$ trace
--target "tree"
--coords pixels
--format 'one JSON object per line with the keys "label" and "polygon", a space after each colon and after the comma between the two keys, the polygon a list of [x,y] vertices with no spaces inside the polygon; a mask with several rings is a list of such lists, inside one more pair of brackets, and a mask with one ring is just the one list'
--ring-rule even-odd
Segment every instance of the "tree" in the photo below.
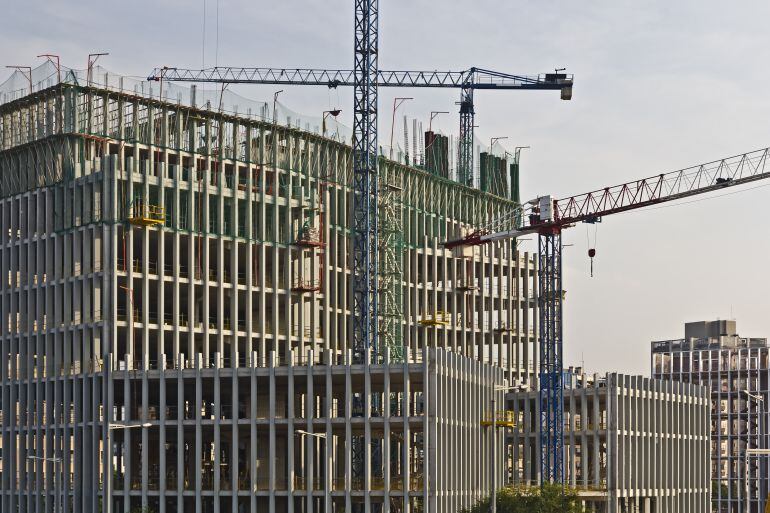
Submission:
{"label": "tree", "polygon": [[713,499],[719,496],[726,498],[728,495],[728,486],[722,481],[712,480],[712,490],[711,494]]}
{"label": "tree", "polygon": [[[584,513],[584,509],[576,491],[572,489],[555,484],[546,484],[541,487],[510,487],[501,489],[497,493],[497,513]],[[488,513],[490,509],[490,497],[487,497],[469,509],[464,509],[462,513]]]}

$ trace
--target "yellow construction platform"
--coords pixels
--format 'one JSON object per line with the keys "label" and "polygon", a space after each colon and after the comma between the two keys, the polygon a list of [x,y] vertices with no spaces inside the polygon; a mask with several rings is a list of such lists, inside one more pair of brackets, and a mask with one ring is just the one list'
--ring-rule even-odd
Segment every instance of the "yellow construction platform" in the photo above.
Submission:
{"label": "yellow construction platform", "polygon": [[481,422],[481,426],[492,426],[494,422],[497,428],[512,428],[516,427],[515,412],[506,410],[495,411],[494,420],[491,413],[486,413]]}
{"label": "yellow construction platform", "polygon": [[141,226],[154,226],[164,224],[165,218],[164,208],[156,205],[146,205],[141,203],[137,203],[132,208],[132,213],[129,218],[129,222],[134,225]]}
{"label": "yellow construction platform", "polygon": [[442,311],[438,311],[433,313],[433,317],[428,317],[419,321],[420,325],[428,327],[445,326],[450,325],[451,316],[448,312]]}

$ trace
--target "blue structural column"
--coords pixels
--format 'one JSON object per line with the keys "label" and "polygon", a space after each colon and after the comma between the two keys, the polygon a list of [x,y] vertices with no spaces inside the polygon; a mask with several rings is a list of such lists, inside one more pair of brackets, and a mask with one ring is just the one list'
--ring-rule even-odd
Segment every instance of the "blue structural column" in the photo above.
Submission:
{"label": "blue structural column", "polygon": [[539,272],[540,347],[540,471],[542,483],[550,482],[563,483],[564,479],[563,451],[563,388],[562,333],[562,303],[563,299],[561,255],[562,251],[561,230],[557,227],[539,235],[539,249],[540,267]]}

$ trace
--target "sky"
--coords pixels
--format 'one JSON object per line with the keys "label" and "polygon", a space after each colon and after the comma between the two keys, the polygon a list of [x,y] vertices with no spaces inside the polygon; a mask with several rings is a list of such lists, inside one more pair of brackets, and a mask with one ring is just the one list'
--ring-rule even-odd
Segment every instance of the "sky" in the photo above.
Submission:
{"label": "sky", "polygon": [[[529,145],[521,160],[522,199],[550,193],[556,197],[572,195],[769,146],[770,96],[768,92],[770,35],[766,27],[770,3],[750,0],[730,3],[707,0],[650,1],[600,0],[587,2],[384,0],[380,2],[380,69],[464,69],[473,66],[517,74],[536,74],[563,67],[576,76],[572,102],[560,101],[557,92],[486,92],[476,95],[476,135],[482,140],[506,135],[508,147]],[[770,337],[768,308],[770,236],[767,220],[770,188],[761,182],[733,194],[738,188],[678,204],[609,216],[596,226],[579,225],[565,232],[564,278],[567,291],[564,323],[565,365],[584,365],[588,371],[648,374],[650,341],[683,337],[684,321],[735,318],[742,336]],[[59,53],[65,66],[84,69],[88,52],[110,52],[98,62],[117,74],[143,76],[161,65],[196,68],[213,65],[338,68],[352,68],[353,2],[338,0],[134,0],[127,2],[80,0],[0,0],[0,66],[40,64],[39,53]],[[433,121],[444,133],[456,133],[459,125],[456,90],[381,90],[380,112],[390,112],[394,96],[413,96],[398,113],[427,120],[431,111],[451,111]],[[282,103],[296,111],[314,115],[331,108],[342,108],[342,121],[350,125],[350,92],[290,87],[281,96]],[[256,100],[271,100],[275,86],[242,86],[235,91]],[[589,277],[588,247],[596,248],[594,277]],[[381,116],[380,134],[390,132],[390,118]],[[522,244],[522,250],[535,251],[533,240]],[[8,75],[0,68],[0,81]]]}

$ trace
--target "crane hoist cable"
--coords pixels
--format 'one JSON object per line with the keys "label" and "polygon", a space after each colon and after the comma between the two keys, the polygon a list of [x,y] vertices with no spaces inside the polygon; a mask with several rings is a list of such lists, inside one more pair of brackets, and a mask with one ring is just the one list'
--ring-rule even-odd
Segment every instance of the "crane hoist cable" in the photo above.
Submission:
{"label": "crane hoist cable", "polygon": [[598,230],[597,222],[589,223],[589,224],[593,224],[594,230],[593,244],[591,243],[590,238],[590,227],[587,223],[586,227],[586,231],[587,245],[588,249],[587,253],[590,260],[590,277],[594,277],[594,258],[596,255],[597,240]]}

